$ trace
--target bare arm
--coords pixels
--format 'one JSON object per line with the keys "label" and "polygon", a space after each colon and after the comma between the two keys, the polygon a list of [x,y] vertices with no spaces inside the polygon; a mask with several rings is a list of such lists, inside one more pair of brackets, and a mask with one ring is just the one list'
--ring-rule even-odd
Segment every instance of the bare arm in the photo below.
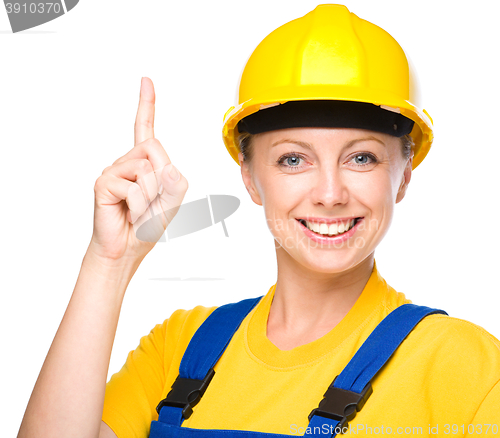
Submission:
{"label": "bare arm", "polygon": [[109,426],[105,425],[107,424],[101,421],[101,426],[99,436],[99,438],[118,438],[116,435]]}
{"label": "bare arm", "polygon": [[176,213],[188,188],[187,180],[177,171],[175,179],[169,176],[176,171],[153,131],[155,94],[152,82],[145,77],[141,83],[140,101],[135,124],[135,147],[104,170],[95,185],[94,229],[91,241],[83,260],[74,291],[43,365],[31,396],[17,438],[112,438],[116,436],[102,420],[107,371],[121,307],[127,286],[143,259],[154,246]]}
{"label": "bare arm", "polygon": [[18,437],[39,437],[98,438],[103,407],[105,386],[111,351],[123,298],[128,284],[137,267],[131,266],[105,264],[90,252],[86,253],[73,294],[40,373],[28,404]]}

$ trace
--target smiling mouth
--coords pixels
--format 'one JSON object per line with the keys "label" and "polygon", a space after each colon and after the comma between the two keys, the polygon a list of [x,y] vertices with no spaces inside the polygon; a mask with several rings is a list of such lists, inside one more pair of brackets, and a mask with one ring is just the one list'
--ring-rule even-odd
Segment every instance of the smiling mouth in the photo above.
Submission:
{"label": "smiling mouth", "polygon": [[362,219],[361,217],[352,219],[347,222],[337,223],[333,223],[329,225],[325,224],[326,223],[311,222],[301,219],[296,219],[311,231],[318,235],[331,237],[341,235],[347,232],[355,226],[358,221]]}

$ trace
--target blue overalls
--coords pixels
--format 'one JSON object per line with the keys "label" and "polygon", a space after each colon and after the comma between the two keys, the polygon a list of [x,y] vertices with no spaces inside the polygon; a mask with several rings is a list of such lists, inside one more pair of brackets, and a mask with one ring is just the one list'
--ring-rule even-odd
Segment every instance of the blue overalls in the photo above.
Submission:
{"label": "blue overalls", "polygon": [[[179,374],[166,398],[160,402],[156,409],[159,414],[158,421],[152,421],[149,438],[214,438],[218,437],[235,438],[283,438],[289,435],[240,430],[200,429],[181,427],[182,421],[193,413],[192,408],[200,400],[215,373],[213,368],[229,343],[232,337],[245,317],[263,297],[263,296],[221,306],[214,310],[194,334],[182,358],[179,369]],[[308,417],[310,421],[305,435],[319,435],[330,438],[346,430],[348,424],[362,408],[372,392],[371,381],[377,373],[415,326],[427,315],[438,313],[448,315],[444,311],[411,304],[404,304],[393,311],[381,321],[340,374],[336,377],[325,393],[318,407],[312,410]]]}

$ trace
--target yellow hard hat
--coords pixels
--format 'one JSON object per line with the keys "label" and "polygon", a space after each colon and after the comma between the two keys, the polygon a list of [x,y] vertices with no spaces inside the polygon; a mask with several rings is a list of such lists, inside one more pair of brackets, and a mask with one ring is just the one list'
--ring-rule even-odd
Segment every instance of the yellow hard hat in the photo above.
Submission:
{"label": "yellow hard hat", "polygon": [[400,117],[413,121],[410,134],[415,142],[413,168],[417,167],[429,151],[433,139],[432,120],[417,100],[416,79],[403,50],[394,38],[381,28],[356,16],[343,5],[326,4],[318,6],[303,17],[290,21],[272,32],[258,45],[247,62],[241,77],[237,104],[229,109],[224,116],[223,139],[227,149],[235,161],[239,164],[238,155],[238,122],[251,114],[292,101],[347,101],[373,104]]}

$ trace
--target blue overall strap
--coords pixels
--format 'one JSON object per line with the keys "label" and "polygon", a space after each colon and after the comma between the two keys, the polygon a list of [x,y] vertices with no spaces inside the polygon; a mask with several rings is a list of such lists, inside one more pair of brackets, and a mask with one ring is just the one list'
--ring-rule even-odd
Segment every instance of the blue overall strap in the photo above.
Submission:
{"label": "blue overall strap", "polygon": [[341,373],[335,379],[326,392],[323,399],[317,408],[313,410],[309,416],[310,422],[308,426],[311,434],[318,430],[323,437],[335,437],[338,433],[346,428],[348,421],[352,420],[356,414],[362,407],[372,392],[371,381],[417,324],[425,317],[432,314],[441,314],[448,315],[445,311],[412,304],[404,304],[394,310],[383,319],[362,345]]}
{"label": "blue overall strap", "polygon": [[191,415],[193,406],[197,403],[203,394],[214,374],[213,367],[225,350],[231,339],[245,317],[256,305],[263,296],[247,299],[234,303],[226,304],[215,309],[202,324],[193,336],[188,345],[180,363],[178,376],[166,398],[160,402],[157,408],[159,415],[159,421],[170,424],[180,426],[184,419]]}

